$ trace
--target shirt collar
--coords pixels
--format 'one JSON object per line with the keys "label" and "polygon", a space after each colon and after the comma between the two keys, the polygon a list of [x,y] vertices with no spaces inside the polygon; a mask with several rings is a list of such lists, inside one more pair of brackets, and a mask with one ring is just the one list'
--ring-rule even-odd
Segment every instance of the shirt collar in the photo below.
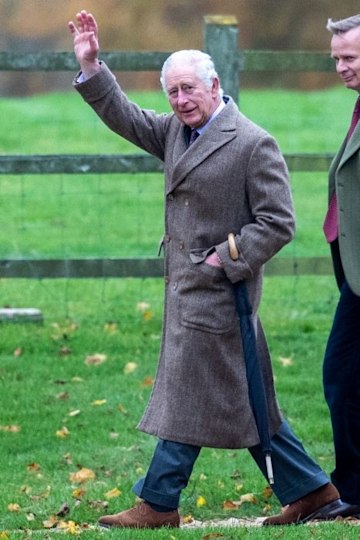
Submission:
{"label": "shirt collar", "polygon": [[204,125],[196,129],[200,136],[207,128],[208,128],[211,123],[218,115],[223,109],[225,106],[226,105],[223,99],[222,98],[220,103],[208,120]]}

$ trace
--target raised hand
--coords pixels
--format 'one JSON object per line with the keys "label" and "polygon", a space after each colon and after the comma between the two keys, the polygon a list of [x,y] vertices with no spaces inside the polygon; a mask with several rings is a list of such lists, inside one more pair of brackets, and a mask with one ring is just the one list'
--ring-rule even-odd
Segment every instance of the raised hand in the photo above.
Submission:
{"label": "raised hand", "polygon": [[98,58],[99,47],[98,34],[98,30],[96,21],[92,14],[91,14],[83,10],[76,15],[76,23],[71,21],[68,23],[68,27],[73,37],[74,49],[75,55],[85,76],[90,76],[100,69]]}

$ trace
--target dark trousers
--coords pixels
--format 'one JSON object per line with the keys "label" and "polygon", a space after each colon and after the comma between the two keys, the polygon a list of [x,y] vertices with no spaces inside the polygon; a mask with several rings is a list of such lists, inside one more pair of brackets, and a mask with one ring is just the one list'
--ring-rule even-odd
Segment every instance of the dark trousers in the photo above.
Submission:
{"label": "dark trousers", "polygon": [[341,288],[340,299],[336,311],[325,354],[323,369],[324,394],[329,407],[332,425],[335,451],[335,469],[331,476],[344,501],[353,504],[360,504],[360,297],[353,293],[345,281]]}
{"label": "dark trousers", "polygon": [[[178,508],[181,492],[187,485],[195,462],[201,450],[201,447],[163,440],[159,440],[147,474],[136,483],[133,489],[138,496],[150,503],[168,508]],[[290,504],[329,482],[327,476],[321,469],[308,455],[300,442],[293,433],[285,420],[279,430],[271,440],[272,458],[275,482],[272,488],[282,505]],[[266,479],[266,473],[264,455],[259,445],[248,449]]]}

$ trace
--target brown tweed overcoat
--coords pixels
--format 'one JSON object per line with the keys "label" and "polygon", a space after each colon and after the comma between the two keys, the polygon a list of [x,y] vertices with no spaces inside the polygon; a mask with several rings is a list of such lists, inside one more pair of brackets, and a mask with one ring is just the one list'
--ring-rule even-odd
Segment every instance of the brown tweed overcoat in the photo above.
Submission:
{"label": "brown tweed overcoat", "polygon": [[[265,338],[257,314],[261,294],[263,265],[291,240],[294,230],[293,208],[286,165],[277,145],[271,136],[244,116],[230,98],[226,98],[226,106],[190,148],[186,147],[183,124],[172,114],[160,114],[142,109],[128,100],[104,63],[101,71],[87,81],[73,84],[85,100],[111,129],[164,162],[165,174],[164,270],[165,282],[165,299],[162,341],[157,372],[151,396],[138,429],[164,439],[201,446],[228,448],[242,448],[258,444],[259,438],[249,402],[241,339],[231,283],[246,279],[254,313],[254,320],[269,404],[271,432],[278,430],[281,420],[274,389],[271,363]],[[215,247],[225,268],[210,267],[203,260]],[[230,232],[235,232],[239,258],[235,262],[230,258],[227,237]]]}

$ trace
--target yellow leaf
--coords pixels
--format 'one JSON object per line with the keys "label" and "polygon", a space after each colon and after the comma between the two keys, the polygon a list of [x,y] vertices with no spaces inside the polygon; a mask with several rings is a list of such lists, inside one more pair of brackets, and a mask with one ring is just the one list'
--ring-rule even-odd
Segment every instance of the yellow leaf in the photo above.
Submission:
{"label": "yellow leaf", "polygon": [[2,531],[1,533],[0,531],[0,540],[9,540],[9,538],[10,538],[8,533],[6,531]]}
{"label": "yellow leaf", "polygon": [[265,486],[262,493],[263,497],[263,498],[268,499],[273,495],[273,491],[271,487],[269,486]]}
{"label": "yellow leaf", "polygon": [[207,503],[206,499],[202,496],[200,496],[197,498],[196,505],[197,507],[201,507],[206,505]]}
{"label": "yellow leaf", "polygon": [[132,373],[137,369],[138,365],[134,362],[128,362],[125,366],[123,371],[125,375],[131,374]]}
{"label": "yellow leaf", "polygon": [[60,521],[57,528],[62,530],[66,533],[73,534],[71,535],[76,535],[80,534],[81,530],[80,526],[78,525],[73,521]]}
{"label": "yellow leaf", "polygon": [[10,503],[7,508],[11,512],[19,512],[20,510],[20,505],[16,503]]}
{"label": "yellow leaf", "polygon": [[184,522],[182,523],[191,523],[193,522],[193,518],[190,514],[188,515],[183,517],[182,521]]}
{"label": "yellow leaf", "polygon": [[81,411],[77,409],[77,410],[70,411],[68,414],[71,418],[72,417],[79,415]]}
{"label": "yellow leaf", "polygon": [[91,469],[85,468],[83,468],[78,471],[74,473],[70,473],[70,481],[76,483],[84,483],[95,478],[95,474]]}
{"label": "yellow leaf", "polygon": [[292,358],[289,358],[279,357],[279,361],[282,365],[283,367],[287,367],[293,365],[293,363],[294,363]]}
{"label": "yellow leaf", "polygon": [[86,494],[86,490],[82,488],[75,488],[72,493],[72,497],[76,499],[80,499]]}
{"label": "yellow leaf", "polygon": [[137,306],[137,310],[141,312],[147,311],[150,308],[150,304],[146,302],[138,302],[136,308]]}
{"label": "yellow leaf", "polygon": [[78,376],[73,376],[75,377],[72,377],[71,381],[74,382],[83,382],[84,379]]}
{"label": "yellow leaf", "polygon": [[143,316],[144,320],[148,321],[152,319],[154,314],[153,313],[151,310],[147,310],[143,312]]}
{"label": "yellow leaf", "polygon": [[95,353],[95,354],[87,356],[85,360],[85,364],[90,365],[99,365],[103,363],[107,360],[107,355],[98,353]]}
{"label": "yellow leaf", "polygon": [[92,403],[93,406],[100,406],[106,404],[107,400],[105,399],[101,399],[103,400],[94,400]]}
{"label": "yellow leaf", "polygon": [[60,438],[65,438],[69,436],[70,434],[70,432],[66,426],[63,426],[61,429],[56,431],[56,436]]}
{"label": "yellow leaf", "polygon": [[113,488],[113,489],[108,491],[105,495],[105,496],[107,499],[119,497],[121,495],[121,491],[117,488]]}

